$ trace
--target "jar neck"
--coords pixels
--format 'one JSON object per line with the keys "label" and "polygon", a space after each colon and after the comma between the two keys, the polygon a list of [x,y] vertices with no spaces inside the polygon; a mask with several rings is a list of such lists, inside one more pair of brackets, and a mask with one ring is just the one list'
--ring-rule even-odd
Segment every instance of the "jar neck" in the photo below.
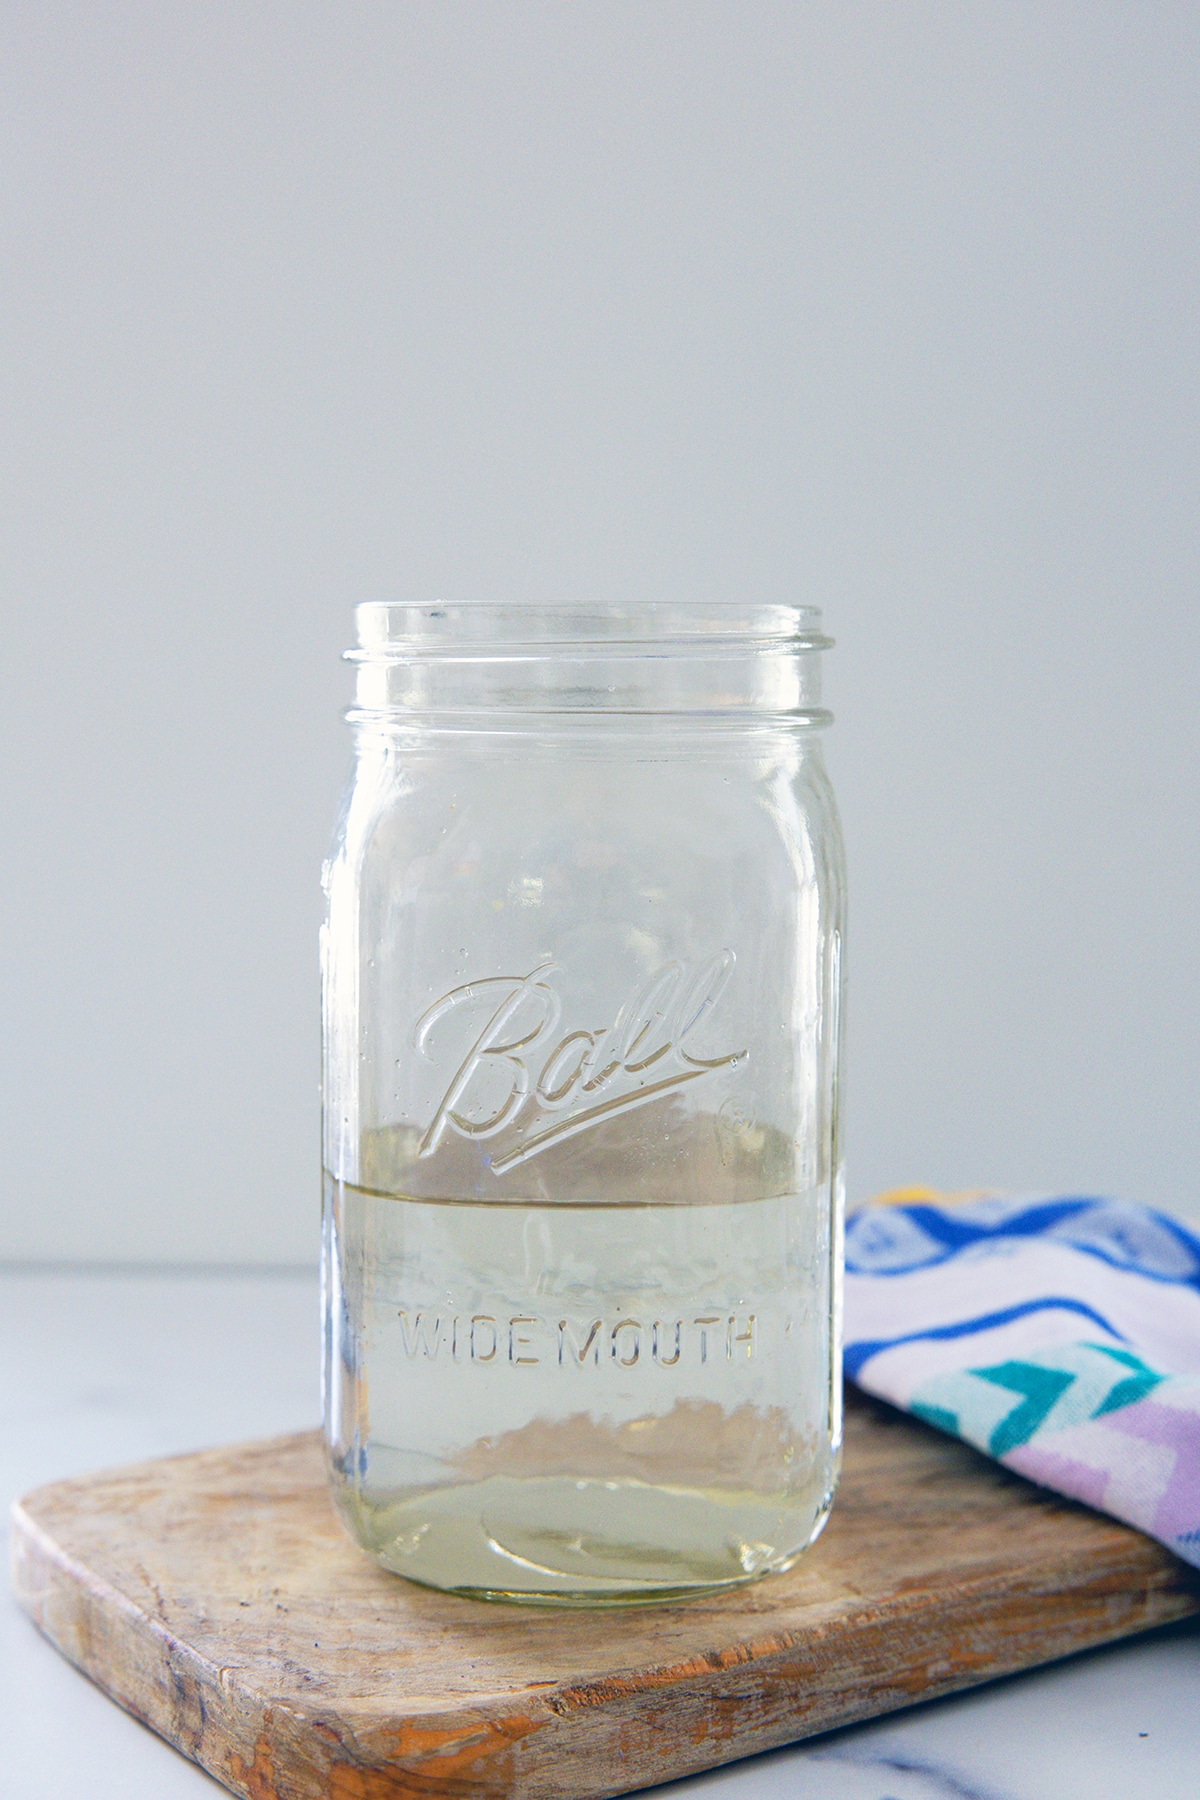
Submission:
{"label": "jar neck", "polygon": [[594,609],[482,604],[413,606],[373,602],[356,608],[359,647],[347,655],[358,667],[356,703],[349,717],[362,723],[524,715],[624,719],[678,715],[736,723],[771,719],[810,729],[823,727],[831,716],[820,707],[820,653],[832,642],[821,634],[819,610],[813,607],[685,602]]}

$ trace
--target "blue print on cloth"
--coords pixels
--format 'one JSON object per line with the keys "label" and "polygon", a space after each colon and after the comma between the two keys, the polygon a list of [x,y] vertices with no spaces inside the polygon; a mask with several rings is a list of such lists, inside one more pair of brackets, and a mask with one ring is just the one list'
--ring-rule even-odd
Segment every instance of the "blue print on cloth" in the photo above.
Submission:
{"label": "blue print on cloth", "polygon": [[1200,1290],[1200,1240],[1178,1222],[1144,1207],[1097,1199],[1073,1198],[1020,1203],[976,1202],[959,1213],[929,1205],[863,1207],[848,1219],[846,1229],[846,1267],[851,1273],[898,1274],[937,1264],[976,1246],[1037,1237],[1062,1242],[1120,1268],[1130,1269],[1156,1280],[1188,1283]]}

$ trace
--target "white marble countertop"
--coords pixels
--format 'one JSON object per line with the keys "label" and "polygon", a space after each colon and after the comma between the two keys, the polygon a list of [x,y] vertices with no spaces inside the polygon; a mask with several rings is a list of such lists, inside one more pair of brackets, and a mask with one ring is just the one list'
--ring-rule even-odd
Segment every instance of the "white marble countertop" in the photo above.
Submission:
{"label": "white marble countertop", "polygon": [[[310,1426],[316,1415],[316,1282],[302,1275],[39,1272],[0,1273],[0,1483],[5,1501],[43,1482],[125,1462]],[[1181,1800],[1200,1792],[1200,1627],[1190,1624],[737,1764],[656,1792],[728,1800],[1081,1800]],[[102,1696],[50,1649],[7,1598],[0,1615],[0,1797],[15,1800],[186,1800],[224,1790]]]}

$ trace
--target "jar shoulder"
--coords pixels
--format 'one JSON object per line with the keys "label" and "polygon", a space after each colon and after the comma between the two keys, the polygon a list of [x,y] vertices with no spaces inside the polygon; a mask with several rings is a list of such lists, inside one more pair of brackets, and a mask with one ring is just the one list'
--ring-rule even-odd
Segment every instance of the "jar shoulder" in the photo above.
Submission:
{"label": "jar shoulder", "polygon": [[398,756],[362,768],[345,801],[331,858],[356,864],[364,874],[419,859],[428,873],[431,864],[481,866],[488,861],[555,859],[568,855],[581,867],[605,868],[627,857],[702,864],[740,862],[759,869],[784,864],[804,879],[844,885],[842,836],[836,801],[817,746],[788,758],[592,760],[474,756],[460,759]]}

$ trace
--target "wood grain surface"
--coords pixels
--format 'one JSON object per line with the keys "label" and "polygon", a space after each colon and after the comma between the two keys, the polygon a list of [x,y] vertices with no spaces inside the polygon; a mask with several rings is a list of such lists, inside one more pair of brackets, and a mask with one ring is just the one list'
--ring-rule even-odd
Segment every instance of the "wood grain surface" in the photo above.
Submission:
{"label": "wood grain surface", "polygon": [[1198,1576],[1142,1535],[1020,1480],[962,1446],[877,1404],[854,1397],[848,1407],[844,1476],[829,1527],[792,1572],[713,1597],[639,1608],[557,1611],[466,1601],[419,1588],[379,1570],[344,1536],[327,1499],[318,1437],[311,1433],[178,1457],[40,1489],[13,1509],[14,1584],[21,1604],[56,1647],[120,1703],[235,1792],[255,1800],[400,1800],[418,1796],[512,1796],[573,1800],[624,1793],[1021,1669],[1200,1610]]}

